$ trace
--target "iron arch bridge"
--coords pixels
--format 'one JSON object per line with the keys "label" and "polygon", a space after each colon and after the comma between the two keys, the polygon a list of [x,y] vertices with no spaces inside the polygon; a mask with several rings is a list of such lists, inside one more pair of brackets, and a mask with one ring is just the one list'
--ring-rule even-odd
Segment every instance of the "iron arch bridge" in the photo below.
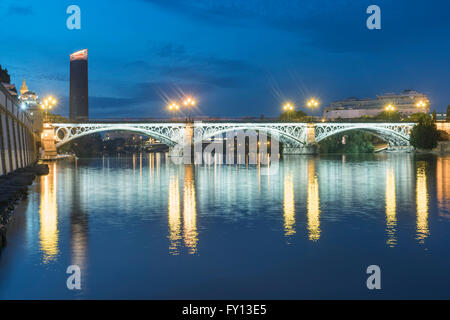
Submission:
{"label": "iron arch bridge", "polygon": [[231,132],[241,131],[248,132],[248,131],[263,132],[277,138],[280,142],[289,144],[291,146],[299,147],[304,146],[307,142],[306,136],[307,130],[307,123],[215,123],[199,122],[194,124],[194,143],[199,143],[214,137]]}
{"label": "iron arch bridge", "polygon": [[157,139],[170,146],[174,146],[183,142],[185,131],[185,123],[118,123],[96,123],[88,124],[78,123],[74,124],[60,123],[51,124],[54,128],[56,147],[59,147],[77,138],[90,134],[108,131],[129,131],[147,135]]}
{"label": "iron arch bridge", "polygon": [[315,141],[319,142],[333,135],[353,130],[369,131],[380,138],[385,140],[392,146],[410,146],[410,132],[415,124],[413,123],[317,123],[315,126]]}
{"label": "iron arch bridge", "polygon": [[353,130],[360,130],[369,131],[383,139],[393,146],[409,146],[410,131],[415,123],[314,123],[316,124],[281,122],[228,123],[212,122],[196,122],[194,124],[161,122],[159,123],[78,123],[74,124],[60,123],[53,123],[56,147],[59,147],[72,140],[89,134],[107,131],[129,131],[147,135],[157,139],[171,147],[188,142],[198,143],[229,132],[238,131],[255,131],[262,132],[278,138],[280,142],[294,148],[300,148],[310,144],[317,143],[333,135]]}

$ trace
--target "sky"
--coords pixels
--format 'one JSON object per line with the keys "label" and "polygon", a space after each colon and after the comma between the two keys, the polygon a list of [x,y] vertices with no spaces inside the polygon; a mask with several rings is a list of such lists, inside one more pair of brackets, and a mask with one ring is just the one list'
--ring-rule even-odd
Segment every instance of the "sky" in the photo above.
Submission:
{"label": "sky", "polygon": [[[442,113],[450,103],[450,1],[352,0],[147,0],[107,1],[63,0],[0,0],[0,64],[8,69],[15,84],[20,87],[25,76],[29,89],[42,96],[54,94],[60,100],[56,112],[68,116],[69,76],[69,54],[86,47],[89,52],[89,110],[91,118],[115,118],[168,117],[167,103],[191,94],[198,100],[195,116],[229,117],[260,116],[271,117],[278,116],[285,101],[292,101],[297,109],[304,110],[307,97],[318,97],[322,107],[336,100],[350,97],[373,98],[378,94],[414,89],[429,96],[432,108]],[[367,7],[374,4],[381,8],[381,30],[370,30],[366,27]],[[81,10],[81,30],[69,30],[66,25],[68,5],[77,4]]]}

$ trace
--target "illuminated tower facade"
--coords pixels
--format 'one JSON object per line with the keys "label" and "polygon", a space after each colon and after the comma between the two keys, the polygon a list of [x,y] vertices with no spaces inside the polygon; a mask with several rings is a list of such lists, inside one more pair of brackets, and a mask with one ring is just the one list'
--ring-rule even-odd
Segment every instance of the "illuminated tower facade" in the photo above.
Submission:
{"label": "illuminated tower facade", "polygon": [[88,50],[84,49],[76,52],[70,55],[70,119],[73,121],[87,121],[89,117],[88,106]]}

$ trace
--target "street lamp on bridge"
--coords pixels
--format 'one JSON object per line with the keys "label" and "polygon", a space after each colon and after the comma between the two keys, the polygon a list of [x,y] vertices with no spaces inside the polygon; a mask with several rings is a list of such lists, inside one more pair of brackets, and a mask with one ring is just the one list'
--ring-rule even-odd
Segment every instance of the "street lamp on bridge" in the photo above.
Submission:
{"label": "street lamp on bridge", "polygon": [[390,104],[386,106],[385,109],[385,110],[389,112],[394,111],[396,110],[394,109],[396,109],[394,105]]}
{"label": "street lamp on bridge", "polygon": [[183,102],[184,106],[186,106],[189,110],[189,121],[191,121],[191,108],[197,104],[195,103],[197,103],[195,99],[191,97],[187,97]]}
{"label": "street lamp on bridge", "polygon": [[56,104],[57,102],[55,98],[51,96],[50,96],[46,98],[42,101],[41,107],[44,111],[45,115],[45,120],[48,120],[48,110],[52,109]]}
{"label": "street lamp on bridge", "polygon": [[179,105],[176,103],[172,103],[168,105],[168,110],[172,113],[172,117],[175,118],[175,116],[176,112],[180,109]]}
{"label": "street lamp on bridge", "polygon": [[312,117],[314,117],[314,109],[318,107],[320,103],[319,103],[318,99],[314,98],[309,98],[311,99],[307,100],[306,105],[307,107],[312,109]]}
{"label": "street lamp on bridge", "polygon": [[290,120],[290,116],[291,114],[294,110],[295,109],[293,104],[289,102],[288,102],[283,105],[283,110],[286,112],[288,120]]}

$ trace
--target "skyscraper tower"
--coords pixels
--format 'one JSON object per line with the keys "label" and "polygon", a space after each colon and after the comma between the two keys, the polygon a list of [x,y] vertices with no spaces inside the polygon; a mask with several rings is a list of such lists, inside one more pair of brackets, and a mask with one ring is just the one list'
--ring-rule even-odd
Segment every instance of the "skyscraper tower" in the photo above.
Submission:
{"label": "skyscraper tower", "polygon": [[70,55],[70,119],[73,121],[87,121],[89,117],[88,106],[88,50],[84,49],[76,52]]}

